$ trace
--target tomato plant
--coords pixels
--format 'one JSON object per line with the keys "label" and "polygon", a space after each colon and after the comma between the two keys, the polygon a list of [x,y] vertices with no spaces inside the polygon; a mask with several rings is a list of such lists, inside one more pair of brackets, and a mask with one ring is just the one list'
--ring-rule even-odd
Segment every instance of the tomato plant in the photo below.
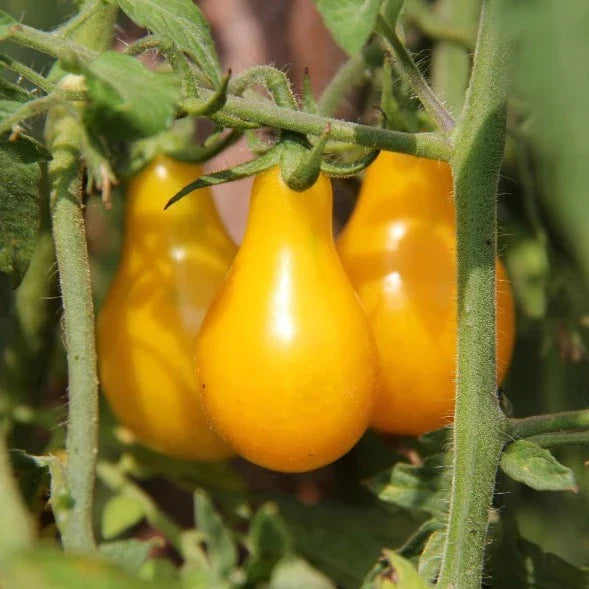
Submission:
{"label": "tomato plant", "polygon": [[[586,401],[589,252],[586,229],[589,137],[586,103],[589,11],[584,0],[521,2],[510,0],[306,0],[290,3],[214,2],[210,0],[80,0],[62,1],[5,0],[0,13],[0,527],[0,585],[4,587],[264,587],[444,589],[588,587],[588,483],[583,452],[589,440],[589,414]],[[245,237],[239,234],[251,192]]]}

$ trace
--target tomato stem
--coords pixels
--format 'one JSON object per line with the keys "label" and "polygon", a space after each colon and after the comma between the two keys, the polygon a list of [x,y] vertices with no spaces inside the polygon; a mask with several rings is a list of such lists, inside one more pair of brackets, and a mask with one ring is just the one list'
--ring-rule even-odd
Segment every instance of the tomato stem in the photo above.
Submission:
{"label": "tomato stem", "polygon": [[438,588],[478,589],[481,585],[488,522],[498,464],[506,438],[506,419],[499,406],[496,377],[495,265],[496,249],[496,194],[505,141],[506,107],[509,85],[509,65],[511,61],[511,44],[502,20],[505,0],[484,0],[472,73],[466,97],[464,113],[456,130],[454,156],[450,159],[453,170],[457,217],[458,305],[457,370],[456,401],[452,455],[452,481],[448,524]]}
{"label": "tomato stem", "polygon": [[425,109],[443,132],[451,133],[455,126],[455,121],[431,88],[407,49],[400,39],[395,31],[383,17],[379,16],[377,30],[381,32],[384,45],[386,50],[393,59],[395,64],[402,74],[406,76],[420,100]]}
{"label": "tomato stem", "polygon": [[509,432],[512,437],[517,438],[526,438],[546,434],[551,434],[564,433],[570,430],[580,430],[589,431],[589,409],[583,410],[540,415],[517,419],[514,418],[509,420]]}

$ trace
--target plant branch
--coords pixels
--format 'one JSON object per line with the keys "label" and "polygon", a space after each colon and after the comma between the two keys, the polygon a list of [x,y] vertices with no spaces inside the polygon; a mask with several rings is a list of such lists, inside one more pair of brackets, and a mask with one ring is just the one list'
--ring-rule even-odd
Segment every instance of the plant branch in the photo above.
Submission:
{"label": "plant branch", "polygon": [[506,108],[510,76],[511,46],[503,21],[504,0],[484,0],[472,74],[467,94],[465,110],[455,135],[455,153],[451,161],[457,210],[458,316],[456,404],[452,456],[452,481],[448,524],[438,587],[446,589],[480,589],[482,576],[489,514],[498,464],[506,438],[506,420],[500,408],[496,391],[496,323],[495,319],[496,193],[505,141]]}
{"label": "plant branch", "polygon": [[15,73],[19,76],[26,79],[38,88],[48,94],[55,89],[54,85],[41,75],[31,68],[5,55],[0,55],[0,65],[9,70]]}
{"label": "plant branch", "polygon": [[568,430],[589,430],[589,409],[583,410],[548,414],[516,419],[516,418],[509,419],[509,434],[514,438],[526,438],[542,434],[551,434]]}
{"label": "plant branch", "polygon": [[428,84],[408,51],[395,32],[383,17],[379,16],[377,23],[377,29],[381,34],[386,51],[390,54],[401,71],[408,79],[428,114],[431,116],[441,130],[448,133],[454,129],[455,123],[451,115],[445,108]]}
{"label": "plant branch", "polygon": [[125,48],[124,53],[134,56],[139,55],[144,52],[148,50],[155,49],[159,49],[161,42],[161,38],[157,35],[151,34],[143,37],[132,43]]}
{"label": "plant branch", "polygon": [[16,24],[9,29],[7,34],[6,39],[20,45],[25,46],[59,59],[71,60],[76,58],[85,61],[90,61],[98,55],[95,52],[82,45],[71,40],[51,33],[44,32],[22,24]]}
{"label": "plant branch", "polygon": [[7,558],[13,550],[23,549],[32,545],[34,540],[34,530],[32,521],[22,500],[18,486],[12,472],[9,455],[4,432],[0,430],[0,528],[2,532],[0,536],[0,560]]}
{"label": "plant branch", "polygon": [[65,323],[65,334],[68,368],[68,390],[69,404],[66,449],[68,457],[66,476],[67,485],[75,503],[64,529],[63,540],[65,549],[80,552],[91,552],[95,547],[92,526],[92,512],[95,464],[97,451],[98,427],[97,365],[95,348],[94,317],[83,207],[82,168],[79,153],[80,132],[77,122],[62,105],[49,112],[46,135],[53,157],[49,163],[50,199],[53,233],[59,272]]}
{"label": "plant branch", "polygon": [[550,448],[573,445],[584,445],[589,444],[589,429],[582,431],[561,431],[535,435],[525,439],[546,448]]}
{"label": "plant branch", "polygon": [[[226,104],[217,112],[224,114],[236,116],[244,121],[256,123],[261,126],[265,126],[319,136],[323,133],[327,125],[330,124],[330,140],[355,143],[368,147],[411,154],[432,159],[448,160],[450,155],[450,145],[445,137],[436,133],[406,133],[378,128],[340,120],[277,106],[269,101],[256,101],[228,95]],[[212,97],[213,91],[199,87],[200,100],[196,101],[187,101],[182,106],[187,113],[193,108],[198,108],[202,100]]]}

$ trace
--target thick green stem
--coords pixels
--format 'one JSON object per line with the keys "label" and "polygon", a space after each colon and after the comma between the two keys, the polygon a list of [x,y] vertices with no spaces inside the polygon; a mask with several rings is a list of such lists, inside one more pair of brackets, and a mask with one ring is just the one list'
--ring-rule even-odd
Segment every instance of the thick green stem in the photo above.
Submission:
{"label": "thick green stem", "polygon": [[34,530],[32,521],[21,498],[19,490],[12,472],[7,446],[3,431],[0,431],[0,531],[0,561],[10,557],[12,551],[29,547],[34,542]]}
{"label": "thick green stem", "polygon": [[509,84],[510,43],[503,31],[502,14],[505,0],[485,0],[480,23],[473,72],[467,94],[464,116],[456,130],[454,155],[451,161],[453,172],[457,214],[458,293],[458,327],[456,404],[453,449],[451,497],[446,539],[438,586],[447,589],[480,589],[489,515],[497,469],[506,434],[506,420],[500,408],[496,391],[495,261],[496,251],[496,193],[505,140],[506,106]]}
{"label": "thick green stem", "polygon": [[[449,41],[443,41],[438,44],[433,53],[432,79],[433,87],[444,101],[446,108],[457,118],[460,114],[464,99],[469,77],[471,61],[469,49]],[[481,0],[438,0],[436,10],[440,19],[453,25],[467,30],[474,29],[480,10]]]}
{"label": "thick green stem", "polygon": [[49,169],[52,227],[58,265],[65,323],[65,338],[68,366],[68,390],[69,404],[66,448],[68,457],[66,476],[67,485],[75,503],[64,527],[63,540],[65,549],[80,552],[89,552],[95,548],[92,526],[92,508],[98,433],[98,386],[94,325],[95,320],[91,290],[89,262],[86,241],[82,183],[82,168],[78,150],[80,138],[77,121],[71,117],[63,107],[56,107],[49,115],[47,136],[53,157]]}
{"label": "thick green stem", "polygon": [[561,432],[569,430],[589,430],[589,409],[583,410],[549,414],[517,419],[514,418],[509,420],[509,432],[512,437],[517,438],[525,438],[542,434]]}
{"label": "thick green stem", "polygon": [[[368,147],[407,153],[433,159],[449,160],[450,146],[444,135],[433,133],[407,133],[372,127],[276,106],[268,101],[254,101],[228,95],[226,104],[218,112],[235,116],[243,120],[279,129],[320,136],[325,130],[326,126],[330,125],[330,140],[359,144]],[[212,91],[199,88],[200,99],[196,101],[186,101],[182,107],[188,112],[202,105],[202,100],[206,100],[213,95]]]}

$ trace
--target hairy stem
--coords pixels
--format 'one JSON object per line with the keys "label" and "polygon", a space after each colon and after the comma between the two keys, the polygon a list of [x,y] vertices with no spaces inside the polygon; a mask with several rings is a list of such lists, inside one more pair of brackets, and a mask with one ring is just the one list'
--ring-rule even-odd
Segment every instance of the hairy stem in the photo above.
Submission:
{"label": "hairy stem", "polygon": [[97,365],[95,348],[94,317],[83,205],[82,170],[78,149],[80,138],[76,120],[69,116],[64,107],[57,107],[49,114],[47,136],[53,157],[49,165],[50,199],[53,235],[59,272],[65,323],[65,338],[68,367],[68,390],[69,404],[66,448],[68,456],[66,482],[75,504],[64,527],[63,540],[66,550],[81,552],[91,552],[95,546],[92,527],[92,508],[98,433]]}
{"label": "hairy stem", "polygon": [[23,502],[15,479],[13,475],[4,433],[0,429],[0,528],[2,532],[0,536],[0,561],[10,556],[11,551],[30,547],[34,540],[34,528],[30,517]]}
{"label": "hairy stem", "polygon": [[[449,160],[450,146],[444,135],[433,133],[406,133],[367,126],[277,106],[267,101],[255,101],[228,95],[226,104],[217,112],[236,116],[243,120],[265,126],[319,136],[325,131],[326,125],[330,125],[330,140],[354,143],[369,147],[412,154],[432,159]],[[182,106],[188,113],[193,108],[199,108],[203,101],[212,96],[212,91],[199,88],[200,99],[196,101],[187,101]]]}
{"label": "hairy stem", "polygon": [[[459,45],[451,41],[441,41],[434,50],[432,61],[432,83],[439,96],[443,99],[446,107],[454,116],[459,117],[462,108],[469,77],[471,63],[470,48]],[[474,29],[480,12],[481,0],[438,0],[436,7],[438,18],[453,25],[467,30]]]}
{"label": "hairy stem", "polygon": [[447,589],[480,589],[489,515],[497,469],[505,439],[506,420],[499,406],[496,385],[495,263],[496,251],[496,193],[505,140],[506,106],[509,84],[510,43],[503,32],[502,19],[504,0],[485,0],[482,11],[473,71],[466,100],[464,115],[456,130],[454,155],[451,161],[453,172],[457,214],[458,296],[457,380],[450,507],[446,538],[438,586]]}
{"label": "hairy stem", "polygon": [[440,101],[427,82],[410,54],[395,32],[383,17],[379,17],[378,24],[378,28],[382,33],[385,46],[387,51],[395,61],[399,69],[408,79],[425,109],[442,131],[451,132],[455,125],[453,118]]}
{"label": "hairy stem", "polygon": [[555,433],[570,430],[589,430],[589,409],[583,410],[549,414],[517,419],[513,418],[509,420],[509,434],[515,438],[525,438],[542,434]]}
{"label": "hairy stem", "polygon": [[589,444],[589,429],[582,431],[558,431],[535,435],[527,438],[528,441],[533,442],[545,448],[551,448],[574,445],[585,445]]}

